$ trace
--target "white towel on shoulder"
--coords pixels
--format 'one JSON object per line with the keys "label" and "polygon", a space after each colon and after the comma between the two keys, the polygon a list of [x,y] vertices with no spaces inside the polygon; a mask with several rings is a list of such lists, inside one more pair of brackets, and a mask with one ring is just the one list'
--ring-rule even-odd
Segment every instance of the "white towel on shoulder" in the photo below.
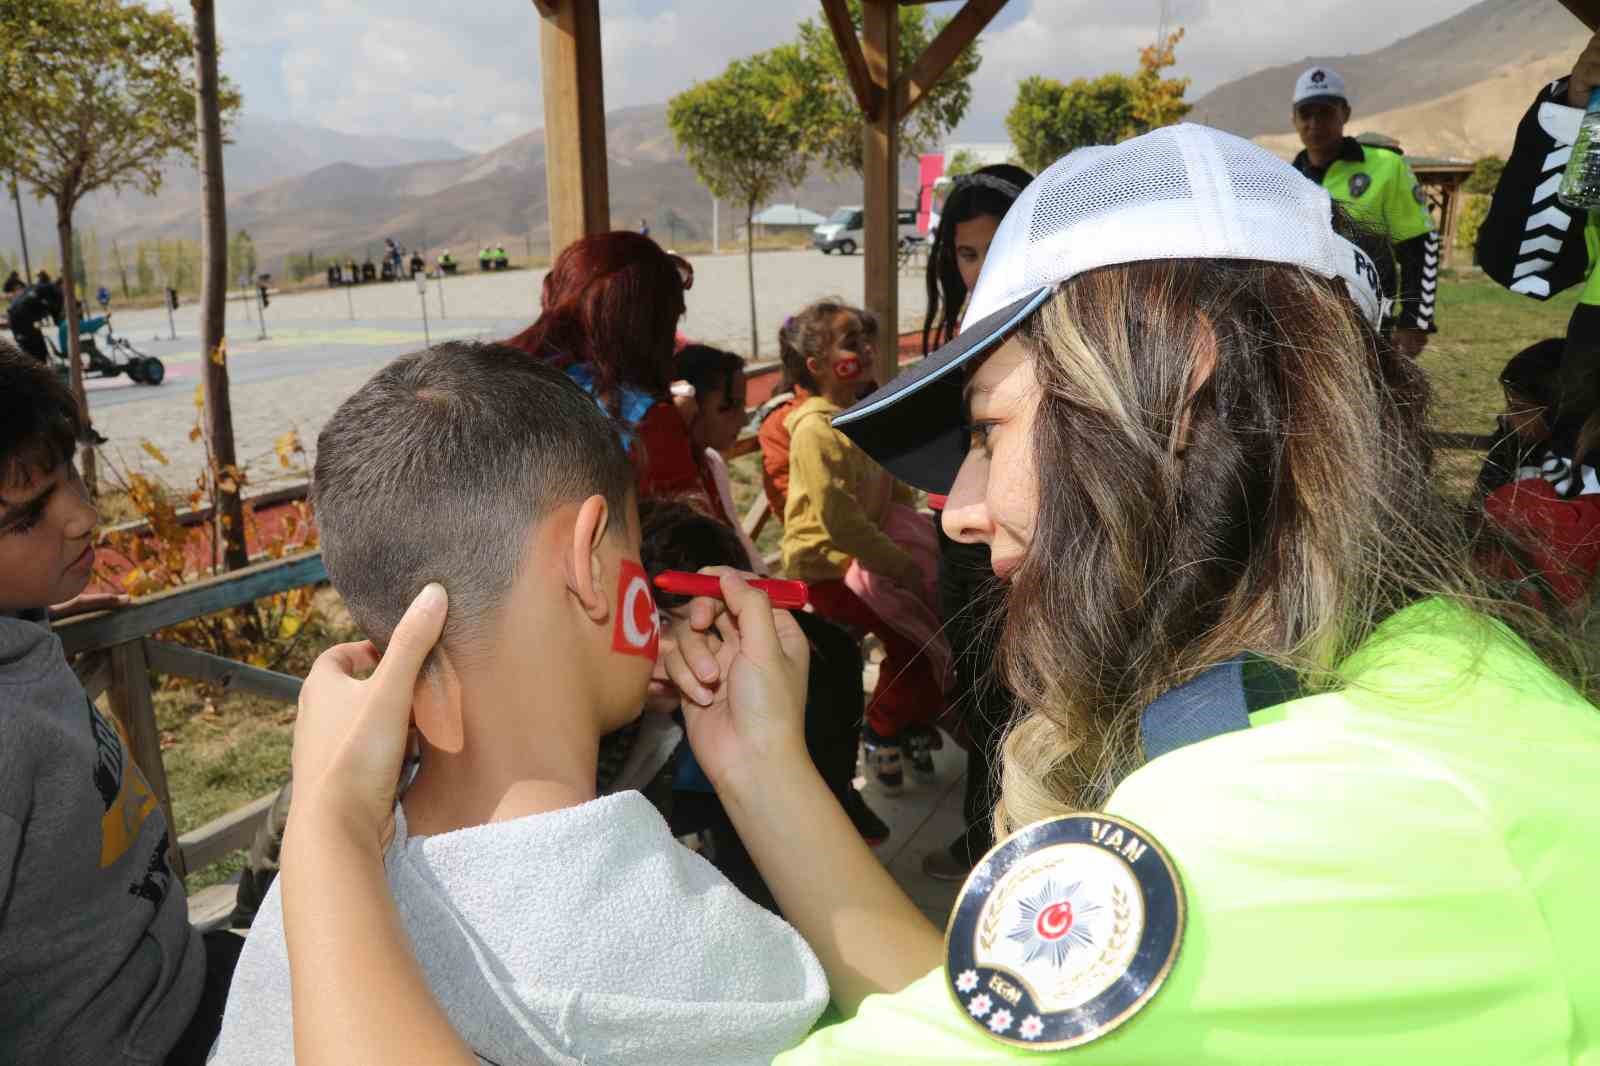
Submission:
{"label": "white towel on shoulder", "polygon": [[[424,838],[410,838],[398,807],[396,837],[386,856],[388,881],[431,987],[457,1030],[484,1060],[504,1066],[520,1063],[694,1064],[701,1066],[765,1063],[803,1039],[829,998],[825,977],[813,952],[789,925],[744,897],[710,864],[674,841],[664,820],[637,791],[610,794],[576,807]],[[289,982],[277,883],[261,907],[237,968],[214,1061],[229,1066],[284,1066],[293,1061]]]}

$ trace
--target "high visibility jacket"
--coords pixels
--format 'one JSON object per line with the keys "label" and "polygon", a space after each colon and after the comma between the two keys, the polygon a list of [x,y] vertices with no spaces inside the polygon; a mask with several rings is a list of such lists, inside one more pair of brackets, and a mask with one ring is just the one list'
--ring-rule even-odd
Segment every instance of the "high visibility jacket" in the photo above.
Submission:
{"label": "high visibility jacket", "polygon": [[1343,141],[1340,154],[1326,169],[1313,166],[1306,151],[1299,153],[1292,164],[1312,180],[1322,185],[1355,219],[1393,242],[1393,257],[1375,256],[1384,284],[1384,295],[1395,302],[1393,324],[1398,328],[1436,332],[1436,301],[1440,248],[1439,237],[1427,210],[1426,197],[1402,155],[1381,147],[1366,146],[1347,136]]}
{"label": "high visibility jacket", "polygon": [[1600,864],[1600,713],[1500,624],[1445,601],[1427,599],[1389,617],[1341,667],[1345,687],[1268,706],[1237,727],[1156,756],[1117,787],[1104,810],[1138,825],[1163,845],[1181,874],[1188,919],[1167,983],[1121,1026],[1086,1044],[1049,1053],[1003,1044],[965,1016],[942,969],[898,994],[869,997],[853,1019],[823,1030],[776,1062],[781,1066],[947,1066],[1009,1062],[1089,1064],[1506,1064],[1530,1066],[1600,1062],[1600,924],[1593,919]]}

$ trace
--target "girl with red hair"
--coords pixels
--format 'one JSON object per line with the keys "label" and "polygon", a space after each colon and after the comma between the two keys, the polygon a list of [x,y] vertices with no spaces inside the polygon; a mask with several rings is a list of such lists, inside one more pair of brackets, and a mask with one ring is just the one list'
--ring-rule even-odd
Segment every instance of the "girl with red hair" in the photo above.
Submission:
{"label": "girl with red hair", "polygon": [[649,238],[633,232],[617,231],[584,237],[563,249],[543,281],[540,318],[507,343],[562,368],[623,425],[623,436],[638,473],[639,495],[706,494],[701,468],[684,418],[675,407],[670,389],[675,373],[676,326],[685,310],[684,294],[692,283],[693,271],[683,258],[669,254]]}

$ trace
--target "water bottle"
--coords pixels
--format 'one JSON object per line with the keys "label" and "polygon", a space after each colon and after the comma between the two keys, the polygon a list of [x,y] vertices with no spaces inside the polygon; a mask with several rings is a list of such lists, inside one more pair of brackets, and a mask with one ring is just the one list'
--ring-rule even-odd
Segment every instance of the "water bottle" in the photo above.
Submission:
{"label": "water bottle", "polygon": [[1582,118],[1574,145],[1559,188],[1559,200],[1568,207],[1585,210],[1600,208],[1600,85],[1591,90],[1586,111]]}

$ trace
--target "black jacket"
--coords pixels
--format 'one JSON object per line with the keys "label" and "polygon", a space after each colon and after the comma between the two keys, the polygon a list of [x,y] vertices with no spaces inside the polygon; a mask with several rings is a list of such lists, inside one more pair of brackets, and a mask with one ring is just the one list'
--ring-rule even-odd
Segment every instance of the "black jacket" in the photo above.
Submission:
{"label": "black jacket", "polygon": [[[1564,206],[1556,195],[1581,113],[1567,105],[1567,78],[1545,85],[1519,124],[1513,150],[1496,189],[1477,241],[1477,259],[1487,275],[1512,291],[1543,301],[1585,280],[1589,270],[1589,253],[1585,236],[1586,212]],[[1569,319],[1562,361],[1560,411],[1555,427],[1557,438],[1571,438],[1577,425],[1600,405],[1600,306],[1580,302]]]}

